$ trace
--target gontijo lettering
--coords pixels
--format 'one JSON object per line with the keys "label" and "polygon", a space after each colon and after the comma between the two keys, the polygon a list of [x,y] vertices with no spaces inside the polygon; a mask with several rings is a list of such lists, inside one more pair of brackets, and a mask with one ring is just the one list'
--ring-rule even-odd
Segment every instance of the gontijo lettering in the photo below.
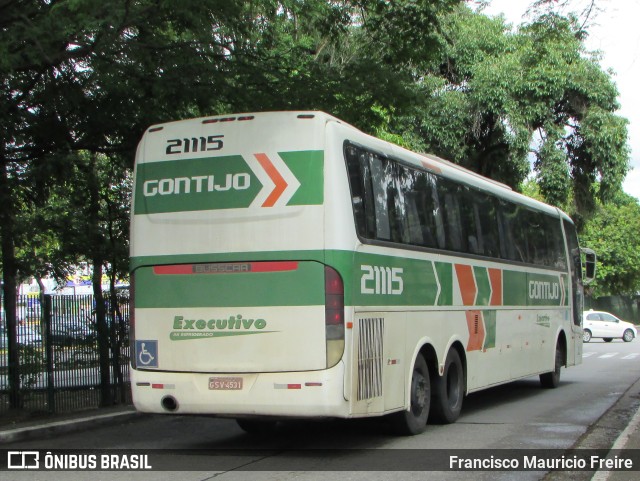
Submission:
{"label": "gontijo lettering", "polygon": [[560,298],[560,287],[559,283],[555,282],[533,281],[529,281],[529,288],[528,293],[530,299],[541,299],[545,300],[558,299]]}
{"label": "gontijo lettering", "polygon": [[203,192],[222,192],[232,190],[245,190],[249,188],[251,184],[251,177],[249,173],[225,174],[221,183],[216,183],[216,176],[212,175],[205,175],[147,180],[143,185],[143,193],[145,197],[152,197],[157,195],[188,194],[192,192],[200,193]]}

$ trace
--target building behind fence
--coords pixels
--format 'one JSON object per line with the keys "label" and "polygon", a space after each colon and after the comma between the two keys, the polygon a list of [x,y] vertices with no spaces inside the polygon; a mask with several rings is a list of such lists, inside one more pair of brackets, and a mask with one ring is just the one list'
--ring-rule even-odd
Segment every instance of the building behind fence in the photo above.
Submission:
{"label": "building behind fence", "polygon": [[[17,326],[16,330],[20,361],[18,366],[20,382],[20,410],[36,413],[62,413],[99,407],[103,399],[103,389],[108,389],[115,404],[131,403],[129,380],[129,315],[128,292],[120,290],[117,303],[112,304],[105,293],[106,320],[108,333],[110,383],[104,387],[101,382],[99,353],[95,314],[95,301],[92,295],[71,295],[17,296]],[[0,321],[0,415],[10,409],[8,333],[3,302]]]}

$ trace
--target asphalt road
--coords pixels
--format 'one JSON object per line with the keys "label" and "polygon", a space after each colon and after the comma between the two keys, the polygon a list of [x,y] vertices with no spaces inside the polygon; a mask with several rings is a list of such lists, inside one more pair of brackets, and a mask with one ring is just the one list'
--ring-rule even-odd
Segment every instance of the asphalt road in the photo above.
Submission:
{"label": "asphalt road", "polygon": [[[5,446],[9,449],[124,449],[139,450],[152,449],[175,450],[163,453],[162,466],[199,470],[181,473],[178,479],[267,480],[327,479],[327,471],[335,470],[341,479],[503,479],[541,479],[546,472],[494,473],[443,473],[416,471],[422,467],[416,455],[422,450],[439,449],[486,449],[498,453],[506,449],[567,449],[583,441],[590,432],[598,433],[597,445],[610,446],[638,406],[639,400],[615,407],[620,428],[595,429],[600,418],[618,402],[640,378],[640,339],[627,344],[617,340],[610,343],[595,340],[584,346],[583,365],[563,370],[561,385],[555,390],[542,389],[537,378],[526,379],[470,395],[466,398],[461,417],[456,424],[430,426],[425,433],[412,437],[397,437],[379,420],[298,422],[283,425],[270,437],[256,438],[245,434],[233,420],[182,416],[146,416],[128,423]],[[101,473],[101,479],[171,479],[170,472]],[[48,473],[40,479],[94,479],[87,473],[76,473],[71,477],[66,473]],[[378,467],[389,465],[389,470],[408,469],[404,471],[383,472],[366,470]],[[301,450],[306,453],[303,464],[294,456]],[[232,456],[216,456],[221,452],[232,452]]]}

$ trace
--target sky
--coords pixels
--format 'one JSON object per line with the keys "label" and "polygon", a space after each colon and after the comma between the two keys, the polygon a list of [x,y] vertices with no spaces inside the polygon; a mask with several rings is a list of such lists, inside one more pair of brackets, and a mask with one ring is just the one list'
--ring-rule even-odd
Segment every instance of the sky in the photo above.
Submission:
{"label": "sky", "polygon": [[[640,0],[596,0],[597,11],[588,28],[589,36],[585,42],[586,48],[591,51],[600,51],[602,56],[600,63],[604,70],[612,69],[614,73],[612,77],[618,88],[621,108],[617,113],[628,120],[629,145],[631,149],[631,169],[623,185],[624,191],[640,199],[640,92],[638,88],[640,76],[640,30],[638,23],[640,16]],[[523,18],[532,0],[491,0],[491,4],[482,11],[485,15],[496,16],[502,13],[507,21],[515,27],[524,22],[532,20],[528,17]],[[574,11],[579,14],[588,2],[587,0],[570,0],[568,9],[562,12]]]}

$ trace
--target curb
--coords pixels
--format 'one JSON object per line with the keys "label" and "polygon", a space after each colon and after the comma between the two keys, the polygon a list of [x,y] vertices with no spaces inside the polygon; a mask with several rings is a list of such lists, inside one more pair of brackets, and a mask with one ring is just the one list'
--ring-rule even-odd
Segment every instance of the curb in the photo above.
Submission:
{"label": "curb", "polygon": [[[570,449],[580,449],[591,450],[602,449],[610,451],[612,449],[624,449],[630,440],[640,436],[640,431],[634,429],[640,422],[640,379],[638,379],[602,414],[600,418],[593,423],[574,444]],[[603,470],[595,471],[550,471],[542,479],[546,481],[604,481],[610,478],[611,473]],[[637,471],[631,471],[629,480],[637,478]],[[619,472],[614,474],[622,473],[623,476],[629,473]]]}
{"label": "curb", "polygon": [[22,441],[63,433],[68,433],[99,425],[107,424],[115,420],[121,422],[139,417],[139,416],[145,416],[132,409],[131,410],[121,411],[111,413],[88,416],[60,421],[56,421],[32,426],[4,430],[0,430],[0,444]]}

